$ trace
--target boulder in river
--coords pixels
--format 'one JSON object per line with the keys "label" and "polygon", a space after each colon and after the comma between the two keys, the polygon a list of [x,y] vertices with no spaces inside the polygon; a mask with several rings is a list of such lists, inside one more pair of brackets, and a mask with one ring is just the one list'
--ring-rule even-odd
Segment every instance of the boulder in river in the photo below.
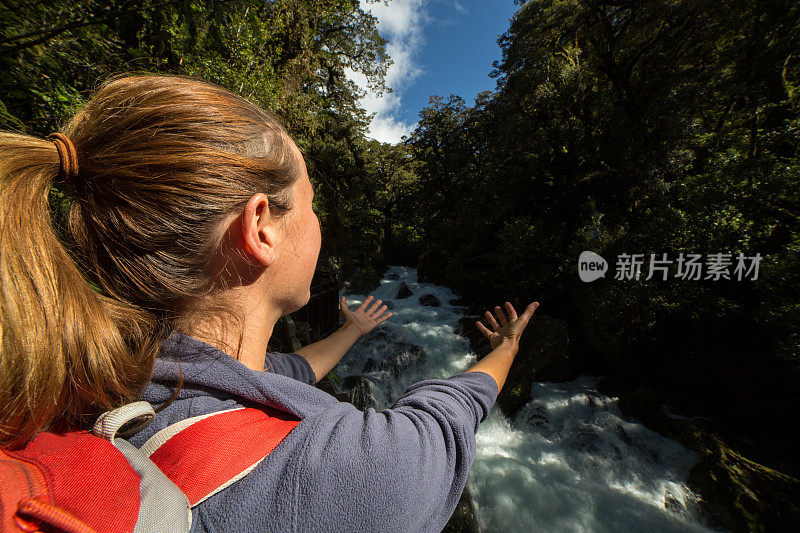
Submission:
{"label": "boulder in river", "polygon": [[436,307],[440,306],[440,302],[438,298],[432,294],[426,294],[419,297],[419,303],[424,306],[432,307]]}
{"label": "boulder in river", "polygon": [[409,297],[413,295],[413,293],[410,289],[405,282],[401,282],[399,287],[398,292],[395,298],[398,299],[404,299]]}
{"label": "boulder in river", "polygon": [[372,357],[368,358],[361,372],[364,374],[375,372],[389,372],[396,378],[409,367],[423,363],[425,359],[425,354],[419,346],[398,341],[392,348],[390,353],[384,355],[383,360],[378,360]]}
{"label": "boulder in river", "polygon": [[330,379],[329,376],[325,376],[317,383],[317,387],[322,390],[330,394],[334,397],[341,402],[350,402],[350,397],[349,393],[345,391],[341,392],[337,392],[337,391]]}
{"label": "boulder in river", "polygon": [[366,362],[361,372],[364,373],[369,373],[379,371],[391,371],[391,364],[387,361],[379,361],[374,358],[370,357]]}
{"label": "boulder in river", "polygon": [[365,411],[370,408],[375,408],[376,404],[372,394],[370,384],[368,380],[362,376],[347,376],[344,380],[344,387],[349,390],[350,402],[360,410]]}
{"label": "boulder in river", "polygon": [[519,349],[497,402],[505,415],[511,417],[526,403],[530,400],[531,386],[534,381],[562,382],[576,379],[580,373],[576,358],[571,352],[568,335],[568,326],[566,321],[545,315],[534,315],[521,338]]}
{"label": "boulder in river", "polygon": [[470,349],[476,354],[478,359],[480,359],[489,353],[491,349],[489,342],[486,338],[477,328],[475,322],[482,319],[482,317],[473,315],[460,318],[455,329],[455,333],[464,337],[469,341]]}

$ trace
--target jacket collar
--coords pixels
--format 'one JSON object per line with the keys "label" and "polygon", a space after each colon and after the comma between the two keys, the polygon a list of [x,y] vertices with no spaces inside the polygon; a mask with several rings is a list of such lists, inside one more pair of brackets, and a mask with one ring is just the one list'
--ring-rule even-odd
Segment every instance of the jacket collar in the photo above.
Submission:
{"label": "jacket collar", "polygon": [[[163,385],[178,382],[182,375],[184,389],[201,389],[215,396],[221,393],[290,412],[302,418],[306,417],[339,402],[332,396],[317,388],[284,375],[250,369],[226,353],[198,339],[179,332],[172,332],[163,343],[160,357],[156,359],[152,381]],[[147,397],[157,392],[149,387]]]}

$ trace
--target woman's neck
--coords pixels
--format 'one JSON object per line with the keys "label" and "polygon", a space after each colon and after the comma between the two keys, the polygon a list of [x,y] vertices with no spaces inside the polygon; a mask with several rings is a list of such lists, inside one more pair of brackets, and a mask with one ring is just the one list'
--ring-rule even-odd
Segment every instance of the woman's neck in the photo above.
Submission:
{"label": "woman's neck", "polygon": [[[262,301],[255,300],[245,295],[241,298],[235,298],[234,301],[242,302],[239,320],[232,320],[218,316],[212,318],[183,320],[185,325],[181,331],[202,341],[232,356],[250,369],[260,371],[264,369],[266,352],[275,324],[281,316],[280,311]],[[192,317],[197,317],[200,313],[192,313]]]}

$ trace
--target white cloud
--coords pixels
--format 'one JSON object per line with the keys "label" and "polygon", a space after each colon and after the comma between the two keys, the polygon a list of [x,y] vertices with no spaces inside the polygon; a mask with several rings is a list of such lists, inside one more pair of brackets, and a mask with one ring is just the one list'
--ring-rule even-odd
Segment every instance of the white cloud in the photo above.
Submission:
{"label": "white cloud", "polygon": [[386,85],[394,90],[391,94],[385,92],[378,97],[367,88],[366,77],[349,69],[345,69],[346,75],[369,94],[359,101],[368,114],[375,113],[369,128],[369,136],[377,140],[394,144],[400,141],[402,136],[410,133],[415,127],[417,123],[407,123],[399,119],[402,90],[413,82],[423,71],[416,62],[416,55],[424,44],[423,27],[430,20],[423,7],[423,0],[391,0],[388,5],[382,3],[368,4],[361,0],[361,8],[375,15],[378,20],[378,29],[382,37],[388,41],[386,47],[387,53],[394,62],[387,70]]}

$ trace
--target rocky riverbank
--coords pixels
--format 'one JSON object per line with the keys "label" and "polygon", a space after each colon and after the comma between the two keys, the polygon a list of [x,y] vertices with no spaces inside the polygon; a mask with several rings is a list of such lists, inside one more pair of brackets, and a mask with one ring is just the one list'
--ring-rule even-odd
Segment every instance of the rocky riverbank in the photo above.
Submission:
{"label": "rocky riverbank", "polygon": [[[733,532],[751,532],[788,531],[800,525],[800,480],[758,463],[727,441],[713,421],[698,417],[685,416],[669,410],[660,394],[654,388],[632,386],[609,377],[600,382],[600,393],[618,397],[620,410],[626,416],[698,453],[702,460],[691,469],[687,483],[690,489],[700,495],[699,505],[709,526]],[[584,358],[570,343],[567,322],[537,312],[526,332],[497,403],[505,416],[512,417],[530,398],[531,385],[535,381],[568,382],[587,370],[583,367]],[[481,315],[473,314],[461,319],[459,333],[469,339],[471,347],[480,358],[490,351],[488,342],[474,325]],[[463,300],[463,304],[475,310],[481,307]]]}

